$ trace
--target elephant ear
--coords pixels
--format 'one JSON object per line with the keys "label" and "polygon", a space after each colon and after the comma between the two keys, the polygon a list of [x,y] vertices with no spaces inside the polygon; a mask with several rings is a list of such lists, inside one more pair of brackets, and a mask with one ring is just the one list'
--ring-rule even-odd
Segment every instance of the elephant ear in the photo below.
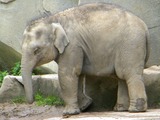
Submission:
{"label": "elephant ear", "polygon": [[53,32],[55,36],[54,46],[55,44],[55,46],[58,50],[61,55],[63,53],[66,46],[68,45],[69,41],[65,32],[61,25],[58,23],[52,23]]}

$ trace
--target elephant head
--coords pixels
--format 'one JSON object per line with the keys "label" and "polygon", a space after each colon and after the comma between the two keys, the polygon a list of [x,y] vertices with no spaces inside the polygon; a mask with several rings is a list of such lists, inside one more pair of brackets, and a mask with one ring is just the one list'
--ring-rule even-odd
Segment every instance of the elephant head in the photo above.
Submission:
{"label": "elephant head", "polygon": [[22,50],[22,54],[21,67],[22,77],[24,82],[24,86],[26,95],[26,98],[28,103],[32,103],[34,100],[33,96],[32,75],[32,71],[35,67],[51,61],[56,59],[58,56],[64,52],[65,48],[69,42],[69,40],[68,40],[65,32],[61,25],[59,23],[55,23],[49,24],[42,21],[37,22],[37,21],[33,23],[26,28],[23,35]]}

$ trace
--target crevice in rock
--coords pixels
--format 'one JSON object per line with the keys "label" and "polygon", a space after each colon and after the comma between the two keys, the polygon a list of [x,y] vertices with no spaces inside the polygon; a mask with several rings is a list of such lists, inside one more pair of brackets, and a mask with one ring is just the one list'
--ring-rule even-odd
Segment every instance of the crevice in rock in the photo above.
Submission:
{"label": "crevice in rock", "polygon": [[40,8],[38,10],[39,15],[37,19],[44,18],[51,15],[51,12],[46,10],[43,4],[44,0],[39,0],[40,2]]}
{"label": "crevice in rock", "polygon": [[0,3],[3,4],[7,4],[12,2],[16,0],[0,0]]}
{"label": "crevice in rock", "polygon": [[45,16],[50,16],[51,14],[51,12],[45,9],[44,4],[44,0],[42,0],[42,7],[44,11],[43,14],[47,15]]}
{"label": "crevice in rock", "polygon": [[156,26],[149,27],[148,29],[153,29],[159,27],[160,27],[160,25],[156,25]]}

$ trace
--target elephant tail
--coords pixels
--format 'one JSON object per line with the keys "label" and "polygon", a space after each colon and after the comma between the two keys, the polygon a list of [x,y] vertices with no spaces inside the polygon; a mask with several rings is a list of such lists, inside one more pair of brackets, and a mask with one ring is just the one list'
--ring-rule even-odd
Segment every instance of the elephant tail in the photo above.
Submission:
{"label": "elephant tail", "polygon": [[149,65],[147,63],[149,59],[150,53],[150,38],[149,31],[146,25],[146,31],[145,29],[146,33],[146,56],[145,61],[146,65],[145,63],[145,68],[149,67]]}

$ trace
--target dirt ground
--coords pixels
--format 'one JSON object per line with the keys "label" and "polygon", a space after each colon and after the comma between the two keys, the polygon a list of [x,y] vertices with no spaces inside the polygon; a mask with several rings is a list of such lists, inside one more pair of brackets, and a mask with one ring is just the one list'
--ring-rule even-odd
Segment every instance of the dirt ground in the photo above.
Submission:
{"label": "dirt ground", "polygon": [[30,104],[32,105],[26,104],[4,103],[2,104],[1,102],[0,107],[0,120],[42,120],[47,118],[56,117],[60,117],[62,115],[63,107],[47,106],[49,105],[43,106],[38,106],[34,104],[36,103]]}
{"label": "dirt ground", "polygon": [[[54,120],[60,120],[61,117],[62,119],[62,113],[63,109],[62,105],[61,107],[49,106],[48,105],[44,106],[37,106],[34,102],[33,104],[29,104],[7,103],[0,103],[0,120],[42,120],[50,118],[54,118]],[[106,116],[105,117],[109,115],[109,117],[113,118],[115,118],[115,116],[117,116],[116,119],[121,117],[126,119],[126,115],[127,116],[128,116],[127,118],[130,119],[130,117],[135,117],[135,115],[141,117],[147,116],[148,114],[148,118],[144,120],[149,120],[147,119],[150,118],[156,118],[154,119],[149,119],[150,120],[158,120],[160,119],[160,107],[158,106],[157,106],[152,110],[149,109],[145,114],[143,113],[133,114],[128,114],[128,112],[111,112],[113,111],[107,112],[100,112],[96,113],[92,112],[85,112],[83,113],[78,117],[83,118],[87,118],[83,120],[89,119],[90,116],[92,118],[89,120],[93,120],[93,117],[97,117],[95,118],[98,120],[98,115],[102,117],[102,114]],[[73,117],[75,116],[71,117],[71,120],[72,120],[76,119]],[[76,115],[75,117],[78,119],[78,118]],[[108,119],[108,117],[106,118],[103,119]],[[155,108],[159,108],[159,109],[155,109]],[[142,116],[139,116],[140,115]]]}

